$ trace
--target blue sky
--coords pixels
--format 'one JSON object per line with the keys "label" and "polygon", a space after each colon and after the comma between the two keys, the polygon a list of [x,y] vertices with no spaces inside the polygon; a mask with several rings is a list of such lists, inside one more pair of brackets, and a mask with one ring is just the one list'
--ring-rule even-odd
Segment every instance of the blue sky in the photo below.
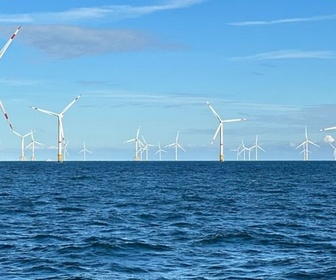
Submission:
{"label": "blue sky", "polygon": [[[68,144],[69,159],[78,160],[82,158],[80,151],[85,140],[87,150],[93,151],[86,159],[99,160],[132,160],[134,147],[131,143],[123,143],[135,136],[138,127],[148,143],[166,145],[174,142],[177,131],[180,131],[179,142],[187,150],[179,152],[180,160],[217,160],[219,151],[218,139],[210,145],[218,123],[205,101],[209,101],[223,119],[247,118],[247,122],[227,124],[224,131],[224,151],[226,160],[236,160],[234,151],[243,140],[246,146],[253,146],[257,134],[260,144],[267,152],[259,152],[259,158],[266,160],[301,160],[300,150],[294,148],[304,140],[304,129],[307,125],[309,139],[317,143],[321,148],[312,147],[310,158],[318,160],[332,160],[333,149],[324,139],[327,133],[336,138],[336,131],[320,132],[323,127],[336,126],[335,78],[336,74],[336,40],[334,34],[336,19],[336,1],[290,0],[161,0],[143,1],[129,0],[111,1],[101,0],[67,1],[63,0],[48,2],[37,0],[14,2],[5,0],[0,3],[0,44],[4,45],[18,26],[22,28],[0,62],[1,99],[16,131],[23,135],[33,129],[35,140],[45,144],[44,148],[35,152],[38,160],[56,159],[57,119],[30,109],[34,106],[58,113],[79,94],[83,96],[65,113],[63,121],[66,140]],[[18,160],[20,153],[20,139],[10,131],[4,118],[1,124],[0,160]],[[173,148],[165,148],[169,152],[162,155],[164,160],[174,160]],[[151,148],[149,159],[157,161],[156,147]]]}

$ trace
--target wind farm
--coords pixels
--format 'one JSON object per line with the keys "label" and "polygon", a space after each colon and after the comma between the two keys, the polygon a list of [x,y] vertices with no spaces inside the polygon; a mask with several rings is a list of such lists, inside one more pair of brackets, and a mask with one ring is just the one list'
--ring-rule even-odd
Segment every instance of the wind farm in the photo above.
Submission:
{"label": "wind farm", "polygon": [[[101,74],[103,82],[96,79],[81,81],[78,71],[66,71],[76,66],[78,60],[70,61],[65,55],[66,48],[48,48],[49,52],[64,51],[55,57],[55,65],[61,63],[66,74],[62,75],[62,70],[50,76],[50,81],[36,82],[45,85],[45,93],[41,91],[35,94],[31,88],[36,85],[33,80],[23,86],[25,73],[21,69],[28,73],[35,73],[27,70],[31,66],[36,72],[39,64],[28,65],[22,53],[26,48],[27,44],[35,39],[42,44],[47,42],[39,39],[36,29],[29,24],[19,25],[10,30],[9,26],[3,29],[4,44],[0,52],[0,64],[4,71],[2,84],[6,87],[1,96],[15,118],[15,130],[1,99],[0,106],[6,122],[12,133],[4,134],[2,144],[4,151],[11,151],[8,160],[17,160],[13,153],[15,140],[9,134],[19,137],[21,146],[19,160],[27,160],[25,151],[28,147],[32,152],[32,160],[36,160],[35,149],[37,145],[42,157],[37,160],[54,160],[51,152],[56,149],[56,161],[79,160],[86,158],[87,153],[81,152],[82,158],[77,152],[83,150],[81,139],[88,139],[95,151],[90,160],[174,161],[183,160],[239,161],[280,160],[331,160],[327,150],[335,144],[323,142],[324,132],[336,130],[336,126],[328,126],[334,117],[312,118],[307,107],[298,113],[297,105],[291,105],[287,98],[291,93],[284,91],[278,94],[284,97],[284,104],[277,105],[273,101],[274,96],[269,87],[259,85],[259,89],[264,92],[264,99],[254,99],[257,95],[253,87],[257,80],[243,78],[244,82],[228,79],[224,88],[220,80],[212,81],[209,90],[199,85],[199,89],[194,88],[193,83],[199,84],[202,79],[192,78],[188,84],[174,76],[174,80],[168,82],[159,87],[155,79],[138,78],[129,89],[118,83],[107,85],[113,78]],[[227,57],[227,61],[231,66],[240,61],[264,61],[276,62],[299,57],[297,53],[282,53],[270,52],[266,54]],[[39,117],[26,112],[28,102],[32,109],[57,118],[57,141],[50,140],[53,133],[50,125]],[[73,112],[74,120],[69,113],[69,134],[64,135],[63,118],[82,95],[85,96]],[[33,140],[26,147],[24,141],[30,133],[20,134],[24,131],[28,131],[35,126],[44,146]],[[73,95],[78,96],[59,113],[45,109],[62,103]],[[303,128],[308,129],[305,123],[309,123],[309,132],[317,141],[311,142],[305,134],[305,140],[301,143],[299,131]],[[272,65],[260,63],[265,68],[252,72],[255,78],[268,77],[260,71],[274,69]],[[218,123],[213,134],[211,115],[203,107],[204,101]],[[95,76],[94,71],[101,73],[99,67],[89,68],[81,67],[88,72],[84,76]],[[127,73],[123,71],[118,74],[114,66],[111,70],[119,80],[123,77],[128,81]],[[138,127],[134,138],[125,141],[133,127]],[[48,30],[51,37],[55,36],[57,27],[55,26]],[[230,25],[233,30],[252,23]],[[62,90],[65,83],[73,83],[72,89]],[[178,130],[174,144],[169,141],[171,135]],[[247,98],[246,87],[252,88],[251,98]],[[300,148],[303,158],[298,158],[295,150]],[[70,139],[72,144],[70,148],[71,158],[66,147]],[[180,132],[183,136],[183,147],[178,141]],[[142,85],[148,85],[148,93],[140,89]],[[47,51],[46,56],[41,59],[48,63],[50,58]],[[15,80],[19,90],[9,86]],[[290,129],[285,134],[280,131],[285,127]],[[240,116],[240,118],[222,118],[226,116]],[[143,134],[138,123],[147,130]],[[330,97],[325,104],[332,104]],[[56,78],[60,83],[61,87],[57,86]],[[41,99],[41,106],[35,107]],[[42,76],[49,77],[47,71]],[[302,108],[309,104],[299,104]],[[15,79],[7,75],[16,75]],[[183,89],[178,90],[179,83]],[[185,71],[180,72],[185,77]],[[80,121],[80,125],[73,124]],[[162,143],[154,145],[150,143]]]}

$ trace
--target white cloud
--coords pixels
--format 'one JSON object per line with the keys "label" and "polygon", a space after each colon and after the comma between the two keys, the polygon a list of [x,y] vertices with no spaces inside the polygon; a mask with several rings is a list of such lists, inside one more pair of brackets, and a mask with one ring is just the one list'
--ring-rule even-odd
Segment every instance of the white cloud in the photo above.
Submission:
{"label": "white cloud", "polygon": [[266,60],[287,59],[299,59],[303,58],[320,59],[335,59],[336,57],[336,52],[334,51],[311,51],[289,50],[281,50],[279,51],[275,51],[271,52],[263,53],[247,56],[236,57],[232,57],[231,60]]}
{"label": "white cloud", "polygon": [[287,23],[306,22],[317,21],[336,20],[336,14],[332,14],[334,15],[328,15],[316,16],[301,18],[291,18],[275,20],[265,21],[246,21],[229,23],[229,25],[242,26],[261,25],[283,24]]}
{"label": "white cloud", "polygon": [[25,14],[15,14],[11,15],[5,14],[0,14],[0,22],[13,22],[28,23],[49,24],[53,23],[58,24],[82,21],[89,21],[101,19],[107,19],[113,21],[121,20],[129,18],[134,18],[153,13],[161,11],[186,8],[210,0],[171,0],[162,5],[142,6],[120,5],[114,5],[95,7],[83,7],[60,12],[48,12]]}

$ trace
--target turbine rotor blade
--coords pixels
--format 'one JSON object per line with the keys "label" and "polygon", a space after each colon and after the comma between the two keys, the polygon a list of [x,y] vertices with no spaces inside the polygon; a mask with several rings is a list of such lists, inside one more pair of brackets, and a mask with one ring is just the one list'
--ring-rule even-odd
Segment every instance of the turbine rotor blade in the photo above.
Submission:
{"label": "turbine rotor blade", "polygon": [[66,106],[60,114],[61,115],[63,115],[76,101],[82,96],[80,95],[78,96],[70,103]]}
{"label": "turbine rotor blade", "polygon": [[12,35],[10,38],[0,51],[0,60],[4,54],[14,39],[17,34],[20,30],[21,28],[21,24],[17,29]]}

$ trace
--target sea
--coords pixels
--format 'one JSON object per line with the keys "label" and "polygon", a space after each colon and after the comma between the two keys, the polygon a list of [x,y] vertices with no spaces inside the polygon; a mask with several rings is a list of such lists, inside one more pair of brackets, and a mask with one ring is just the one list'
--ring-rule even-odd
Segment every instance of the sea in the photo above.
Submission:
{"label": "sea", "polygon": [[102,162],[96,161],[59,162],[0,162],[0,279],[206,279],[336,279],[336,161],[229,161],[225,162],[205,161],[143,161],[139,162],[117,161]]}

